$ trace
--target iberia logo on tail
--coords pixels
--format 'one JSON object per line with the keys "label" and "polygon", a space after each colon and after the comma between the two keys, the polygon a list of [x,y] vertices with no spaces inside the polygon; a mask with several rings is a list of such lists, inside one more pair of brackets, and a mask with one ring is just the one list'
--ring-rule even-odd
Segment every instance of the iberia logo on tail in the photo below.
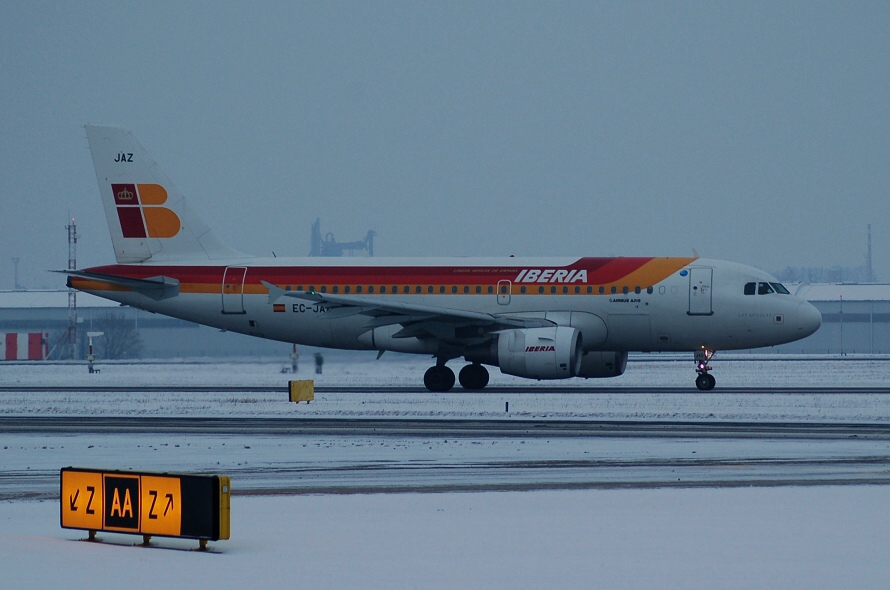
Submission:
{"label": "iberia logo on tail", "polygon": [[170,209],[162,206],[167,200],[167,193],[163,186],[156,184],[112,184],[112,190],[123,236],[127,238],[171,238],[178,234],[181,228],[181,219]]}

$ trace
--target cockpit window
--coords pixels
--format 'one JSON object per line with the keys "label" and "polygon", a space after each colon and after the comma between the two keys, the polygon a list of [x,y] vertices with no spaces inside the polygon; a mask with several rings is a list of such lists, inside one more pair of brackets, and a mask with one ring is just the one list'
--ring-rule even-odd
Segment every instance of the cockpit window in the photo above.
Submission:
{"label": "cockpit window", "polygon": [[791,294],[786,287],[780,283],[775,282],[773,283],[763,282],[757,283],[753,282],[745,283],[744,290],[744,295],[763,295],[776,293],[781,294]]}

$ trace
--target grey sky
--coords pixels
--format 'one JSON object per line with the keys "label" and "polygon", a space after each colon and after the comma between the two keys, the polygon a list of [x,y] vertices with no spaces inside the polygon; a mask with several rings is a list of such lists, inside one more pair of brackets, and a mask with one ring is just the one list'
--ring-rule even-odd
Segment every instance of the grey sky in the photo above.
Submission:
{"label": "grey sky", "polygon": [[692,251],[774,270],[790,265],[862,265],[867,223],[873,223],[875,268],[879,278],[890,281],[890,4],[883,2],[580,2],[576,3],[464,2],[229,3],[213,2],[0,2],[0,289],[13,287],[11,256],[20,256],[20,281],[28,287],[63,286],[64,278],[43,271],[67,266],[66,224],[69,214],[78,220],[80,267],[114,262],[82,124],[119,124],[132,130],[211,226],[236,248],[253,254],[307,255],[311,220],[317,218],[341,240],[359,239],[371,228],[378,232],[377,255],[689,255]]}

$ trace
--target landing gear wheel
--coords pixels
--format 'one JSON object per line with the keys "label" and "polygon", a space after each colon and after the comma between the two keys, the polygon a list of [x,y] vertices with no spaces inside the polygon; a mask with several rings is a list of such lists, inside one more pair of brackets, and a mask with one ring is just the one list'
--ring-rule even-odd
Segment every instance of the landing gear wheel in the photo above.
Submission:
{"label": "landing gear wheel", "polygon": [[479,391],[485,388],[489,381],[489,374],[486,368],[480,364],[475,363],[466,366],[460,371],[458,376],[461,386],[465,389],[472,391]]}
{"label": "landing gear wheel", "polygon": [[699,390],[704,391],[711,391],[715,386],[716,380],[709,372],[711,369],[709,362],[713,356],[715,351],[703,347],[695,351],[696,371],[698,375],[696,379],[696,385]]}
{"label": "landing gear wheel", "polygon": [[696,385],[699,390],[704,391],[708,391],[712,390],[715,386],[716,380],[712,374],[706,373],[700,373],[696,379]]}
{"label": "landing gear wheel", "polygon": [[443,365],[437,365],[427,370],[424,376],[424,383],[428,390],[432,392],[447,392],[454,386],[455,380],[455,375],[451,369]]}

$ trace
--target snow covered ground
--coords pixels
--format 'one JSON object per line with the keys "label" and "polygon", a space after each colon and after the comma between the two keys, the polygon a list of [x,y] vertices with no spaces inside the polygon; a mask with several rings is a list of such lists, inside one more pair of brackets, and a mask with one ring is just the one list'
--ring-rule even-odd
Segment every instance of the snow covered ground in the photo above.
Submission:
{"label": "snow covered ground", "polygon": [[[100,533],[106,544],[79,542],[85,533],[58,528],[58,502],[0,503],[0,574],[3,588],[341,588],[564,588],[791,589],[886,588],[890,573],[887,549],[890,544],[890,487],[859,487],[623,490],[431,494],[235,497],[232,503],[232,539],[211,544],[218,554],[135,547],[138,537]],[[195,548],[195,541],[158,540],[159,548]]]}
{"label": "snow covered ground", "polygon": [[[179,363],[103,364],[99,374],[88,374],[84,365],[0,364],[0,384],[10,386],[56,387],[60,390],[36,393],[7,392],[0,394],[0,415],[100,415],[281,417],[285,416],[326,417],[501,418],[643,420],[692,420],[860,422],[884,423],[890,420],[890,395],[879,393],[771,393],[770,387],[885,387],[890,385],[890,357],[873,357],[808,360],[804,357],[736,356],[713,364],[719,387],[706,395],[694,389],[694,365],[685,357],[681,360],[630,360],[626,374],[615,379],[538,382],[502,375],[493,369],[491,385],[522,385],[526,393],[499,392],[469,393],[457,387],[449,393],[358,393],[318,392],[313,404],[285,404],[288,379],[314,379],[318,387],[385,386],[422,386],[423,373],[430,364],[427,358],[393,355],[375,361],[373,355],[346,355],[330,357],[321,376],[310,372],[306,366],[295,375],[280,373],[286,362],[197,364]],[[144,385],[162,388],[166,385],[269,387],[268,392],[170,392],[122,393],[65,391],[65,386],[117,386]],[[656,386],[676,387],[680,394],[637,393],[635,389]],[[583,394],[546,392],[552,385],[594,389]],[[759,393],[733,393],[725,388],[767,388]]]}
{"label": "snow covered ground", "polygon": [[[649,489],[353,495],[235,496],[232,503],[232,540],[212,543],[215,554],[180,551],[197,546],[191,541],[156,539],[156,548],[133,547],[138,537],[102,533],[103,544],[78,542],[86,533],[60,528],[57,500],[0,502],[0,588],[183,588],[187,587],[438,588],[758,588],[884,588],[890,576],[886,547],[890,545],[890,486],[818,486],[814,487]],[[615,380],[577,383],[603,389],[595,393],[389,394],[321,393],[312,405],[284,403],[285,362],[268,363],[103,365],[100,375],[88,375],[83,365],[0,365],[2,385],[232,385],[282,387],[282,393],[0,393],[0,415],[291,416],[504,417],[504,402],[510,401],[510,418],[717,419],[886,423],[890,417],[890,395],[878,393],[763,394],[699,393],[692,390],[692,362],[650,361],[630,364],[626,375]],[[41,443],[36,435],[15,435],[18,445],[0,451],[0,476],[11,478],[32,467],[55,469],[71,463],[99,468],[125,466],[143,470],[198,463],[188,449],[150,437],[105,435],[92,449],[78,435]],[[885,387],[888,382],[890,363],[887,358],[828,360],[730,358],[714,364],[719,386]],[[428,360],[396,357],[379,361],[330,357],[316,383],[321,386],[420,384]],[[300,446],[304,453],[371,460],[382,447],[344,439]],[[283,441],[270,439],[214,451],[236,462],[249,461],[272,465]],[[544,442],[522,445],[505,442],[507,452],[554,456]],[[480,452],[468,441],[462,445],[429,445],[428,454]],[[591,452],[591,446],[567,442],[557,450],[568,460]],[[680,394],[627,393],[632,388],[667,385],[690,391]],[[592,449],[606,458],[621,450],[617,438]],[[670,454],[685,443],[679,441],[644,451]],[[697,451],[717,456],[728,446],[716,442]],[[493,372],[493,385],[518,383]],[[875,454],[887,456],[888,444],[873,442]],[[752,442],[747,451],[755,454],[770,443]],[[843,453],[847,440],[824,452]],[[0,447],[11,437],[0,433]]]}

